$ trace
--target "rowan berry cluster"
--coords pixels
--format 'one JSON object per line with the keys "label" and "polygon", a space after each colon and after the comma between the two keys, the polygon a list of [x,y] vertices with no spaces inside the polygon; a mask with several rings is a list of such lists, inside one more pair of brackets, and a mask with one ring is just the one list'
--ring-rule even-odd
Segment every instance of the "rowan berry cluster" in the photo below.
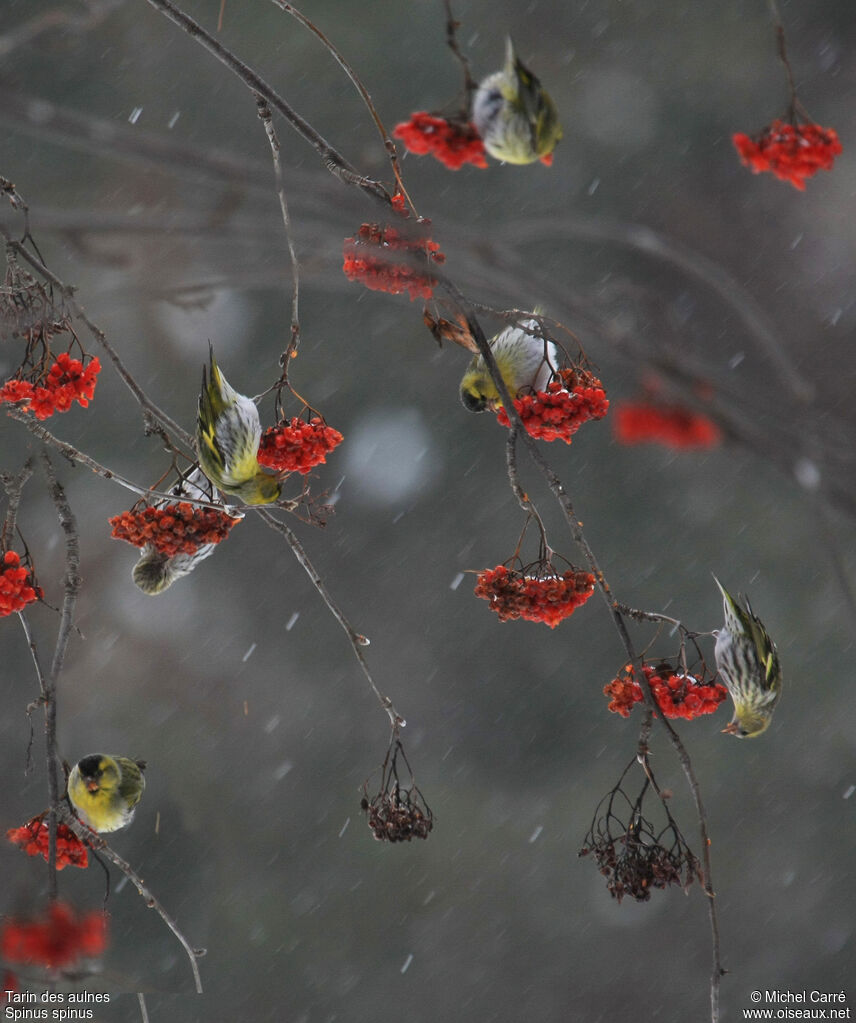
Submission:
{"label": "rowan berry cluster", "polygon": [[[40,855],[47,861],[49,857],[49,829],[43,814],[36,817],[21,827],[7,830],[7,839],[32,857]],[[58,821],[56,836],[56,869],[61,870],[67,865],[83,868],[88,867],[88,849],[67,825]]]}
{"label": "rowan berry cluster", "polygon": [[463,119],[447,119],[420,111],[413,113],[409,121],[397,124],[393,136],[403,141],[406,149],[418,155],[430,154],[450,169],[457,170],[465,163],[470,163],[481,169],[487,169],[484,144],[473,123]]}
{"label": "rowan berry cluster", "polygon": [[21,565],[20,556],[13,551],[7,551],[0,560],[0,618],[22,610],[29,604],[43,597],[43,590],[36,585],[30,569]]}
{"label": "rowan berry cluster", "polygon": [[531,569],[522,572],[502,564],[478,573],[475,595],[489,601],[489,605],[502,621],[520,618],[535,622],[542,622],[553,628],[588,600],[594,589],[594,576],[590,573],[572,568],[558,576],[548,563],[539,564],[532,575]]}
{"label": "rowan berry cluster", "polygon": [[47,419],[56,412],[66,413],[75,401],[82,407],[87,407],[94,394],[97,376],[101,368],[99,358],[91,358],[85,367],[80,359],[72,358],[69,353],[61,353],[45,375],[40,375],[36,369],[30,372],[31,380],[21,376],[11,379],[0,387],[0,403],[18,404],[24,411],[30,411],[40,420]]}
{"label": "rowan berry cluster", "polygon": [[[588,371],[581,369],[560,370],[559,379],[549,382],[546,391],[541,391],[515,399],[514,405],[528,433],[535,438],[551,441],[559,439],[571,444],[572,437],[586,421],[603,419],[610,407],[601,381]],[[497,413],[500,424],[510,426],[508,415],[504,408],[500,408]]]}
{"label": "rowan berry cluster", "polygon": [[[665,717],[691,720],[714,712],[727,696],[727,689],[721,683],[707,683],[699,676],[677,671],[667,663],[662,662],[656,665],[643,665],[642,669],[649,683],[658,706]],[[625,717],[629,716],[634,704],[643,702],[644,698],[640,685],[633,676],[632,665],[626,665],[621,674],[604,687],[603,693],[610,698],[608,709]]]}
{"label": "rowan berry cluster", "polygon": [[656,404],[644,401],[623,403],[615,409],[614,430],[616,439],[622,444],[631,445],[648,442],[660,444],[673,449],[712,448],[721,443],[722,435],[718,425],[707,417],[680,405],[672,404]]}
{"label": "rowan berry cluster", "polygon": [[150,544],[158,551],[168,556],[179,554],[194,554],[201,546],[219,543],[224,540],[240,518],[212,508],[195,507],[186,501],[157,507],[150,506],[125,511],[109,520],[112,536],[140,547]]}
{"label": "rowan berry cluster", "polygon": [[733,135],[733,142],[743,163],[755,173],[770,171],[781,180],[787,181],[800,190],[805,190],[805,181],[821,170],[831,170],[835,159],[843,150],[835,130],[812,123],[791,123],[776,119],[753,138],[741,132]]}
{"label": "rowan berry cluster", "polygon": [[445,256],[439,249],[439,244],[430,239],[430,220],[420,217],[411,223],[407,222],[410,214],[401,195],[393,196],[391,209],[403,219],[399,227],[370,223],[362,224],[356,237],[345,238],[343,271],[349,280],[360,281],[367,288],[394,294],[407,292],[412,300],[418,297],[429,299],[437,282],[422,266],[444,262]]}
{"label": "rowan berry cluster", "polygon": [[306,475],[315,465],[326,463],[326,455],[342,442],[343,436],[340,432],[325,424],[321,418],[315,416],[307,422],[294,417],[290,420],[285,420],[266,430],[261,439],[257,457],[260,465],[282,472],[297,472]]}
{"label": "rowan berry cluster", "polygon": [[105,950],[107,942],[107,916],[98,910],[77,917],[73,909],[63,902],[52,902],[42,919],[30,920],[6,919],[0,931],[0,958],[10,963],[27,963],[40,964],[51,969],[59,969],[73,965],[82,959],[99,956]]}

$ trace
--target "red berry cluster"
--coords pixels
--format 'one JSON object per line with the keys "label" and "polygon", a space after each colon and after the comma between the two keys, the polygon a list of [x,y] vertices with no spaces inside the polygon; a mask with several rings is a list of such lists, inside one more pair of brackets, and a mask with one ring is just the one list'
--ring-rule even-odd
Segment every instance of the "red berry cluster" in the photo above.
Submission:
{"label": "red berry cluster", "polygon": [[835,131],[812,123],[796,124],[775,120],[754,138],[741,133],[733,135],[733,142],[743,163],[755,173],[770,171],[781,180],[787,181],[800,190],[805,189],[805,180],[811,177],[819,170],[831,170],[836,156],[842,154],[842,146]]}
{"label": "red berry cluster", "polygon": [[[573,435],[586,421],[602,419],[610,407],[601,381],[588,371],[579,369],[560,371],[560,380],[554,380],[548,386],[547,391],[541,391],[515,399],[514,404],[528,433],[533,437],[550,441],[560,439],[570,444]],[[500,408],[497,413],[500,424],[509,426],[510,422],[505,409]]]}
{"label": "red berry cluster", "polygon": [[170,557],[179,553],[193,554],[203,545],[219,543],[225,539],[234,525],[241,520],[216,509],[195,507],[186,501],[159,507],[145,507],[138,510],[125,511],[109,520],[114,538],[121,539],[139,547],[150,544],[157,550]]}
{"label": "red berry cluster", "polygon": [[[660,664],[656,666],[644,665],[643,670],[659,707],[665,717],[691,720],[706,714],[713,713],[721,702],[726,699],[727,691],[723,685],[706,683],[698,676],[677,672],[667,664]],[[602,691],[610,698],[608,709],[625,717],[629,716],[634,704],[642,702],[644,698],[639,684],[634,680],[632,665],[626,665],[623,674],[612,680]]]}
{"label": "red berry cluster", "polygon": [[[43,815],[39,815],[20,828],[7,830],[7,839],[31,856],[41,855],[47,861],[49,857],[49,829]],[[60,870],[69,865],[85,869],[88,865],[88,853],[87,848],[67,825],[58,822],[56,838],[56,868]]]}
{"label": "red berry cluster", "polygon": [[41,964],[52,969],[67,967],[81,959],[98,956],[105,950],[107,942],[107,919],[105,913],[94,911],[76,918],[74,910],[63,902],[52,902],[43,920],[24,920],[6,919],[0,932],[0,957],[8,962]]}
{"label": "red berry cluster", "polygon": [[657,404],[641,401],[624,403],[617,407],[614,421],[614,435],[621,444],[630,445],[648,442],[660,444],[673,449],[711,448],[721,444],[722,434],[717,424],[708,418],[683,406],[674,404]]}
{"label": "red berry cluster", "polygon": [[549,575],[529,575],[499,564],[496,568],[482,571],[478,574],[475,595],[489,601],[490,607],[499,617],[500,621],[522,618],[534,622],[542,622],[553,628],[588,600],[594,589],[594,576],[590,573],[572,568],[559,577],[548,565]]}
{"label": "red berry cluster", "polygon": [[83,407],[87,407],[94,394],[97,376],[101,368],[100,359],[92,357],[85,368],[81,360],[71,357],[69,353],[61,353],[44,378],[33,381],[16,378],[8,381],[0,389],[0,402],[19,403],[24,410],[29,410],[40,420],[47,419],[56,412],[67,412],[75,400]]}
{"label": "red berry cluster", "polygon": [[410,120],[397,125],[393,133],[394,137],[402,140],[409,151],[419,155],[431,154],[450,169],[457,170],[465,163],[470,163],[481,169],[487,169],[484,145],[473,123],[462,120],[448,120],[421,111],[412,113]]}
{"label": "red berry cluster", "polygon": [[20,564],[20,556],[12,551],[7,551],[0,561],[0,618],[21,610],[30,603],[42,598],[43,592],[41,588],[35,585],[30,570]]}
{"label": "red berry cluster", "polygon": [[305,475],[316,465],[326,463],[326,455],[342,442],[343,436],[340,432],[328,426],[318,417],[313,417],[308,423],[294,416],[290,421],[283,421],[265,431],[262,437],[257,456],[259,464],[280,472],[298,472]]}
{"label": "red berry cluster", "polygon": [[[408,224],[404,230],[388,225],[382,227],[375,223],[361,225],[357,237],[345,238],[343,270],[348,279],[360,281],[368,288],[394,294],[408,292],[411,300],[420,297],[427,299],[432,296],[436,279],[409,263],[426,262],[442,263],[446,256],[439,251],[439,244],[431,240],[428,231],[430,220],[418,217],[414,224]],[[404,219],[410,217],[402,196],[396,194],[392,201],[392,209]],[[402,253],[403,261],[398,261],[388,255],[393,252]]]}

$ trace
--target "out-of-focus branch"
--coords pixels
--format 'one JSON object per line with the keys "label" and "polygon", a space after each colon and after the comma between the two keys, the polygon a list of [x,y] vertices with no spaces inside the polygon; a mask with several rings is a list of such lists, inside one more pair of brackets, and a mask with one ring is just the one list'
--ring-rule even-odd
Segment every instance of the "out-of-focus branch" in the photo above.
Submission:
{"label": "out-of-focus branch", "polygon": [[290,123],[293,128],[315,149],[329,171],[345,183],[360,188],[373,198],[387,204],[390,197],[381,183],[361,174],[350,164],[306,121],[289,106],[257,73],[221,44],[193,19],[168,0],[146,0],[149,4],[188,34],[234,73],[253,92],[261,96]]}
{"label": "out-of-focus branch", "polygon": [[78,13],[60,8],[45,11],[14,27],[0,36],[0,60],[6,57],[13,51],[32,42],[42,34],[55,29],[82,33],[95,27],[117,8],[123,4],[126,0],[87,0],[88,13]]}
{"label": "out-of-focus branch", "polygon": [[779,334],[760,305],[721,265],[672,238],[643,225],[574,216],[564,217],[518,219],[508,231],[513,233],[514,245],[519,248],[524,242],[544,242],[551,239],[571,240],[588,239],[617,243],[675,266],[715,292],[726,305],[734,310],[764,352],[792,395],[802,403],[810,403],[814,395],[814,387],[797,368],[783,346]]}

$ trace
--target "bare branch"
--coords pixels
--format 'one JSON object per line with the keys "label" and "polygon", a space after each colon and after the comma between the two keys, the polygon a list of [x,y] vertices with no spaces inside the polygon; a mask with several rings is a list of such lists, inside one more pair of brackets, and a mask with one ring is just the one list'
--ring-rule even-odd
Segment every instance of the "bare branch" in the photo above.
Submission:
{"label": "bare branch", "polygon": [[35,257],[19,242],[12,240],[4,226],[0,223],[0,233],[6,238],[8,245],[40,274],[60,291],[68,302],[75,315],[82,321],[113,363],[117,371],[142,408],[148,412],[192,451],[194,448],[193,439],[146,395],[123,364],[118,354],[109,343],[104,332],[90,320],[84,309],[74,297],[75,289],[67,285],[52,273],[43,262]]}
{"label": "bare branch", "polygon": [[196,991],[200,995],[203,991],[197,960],[206,954],[205,949],[194,949],[172,918],[132,867],[109,846],[106,841],[81,822],[66,802],[62,801],[57,808],[58,821],[68,826],[83,843],[115,865],[131,882],[145,901],[148,908],[154,909],[176,937],[184,949],[190,962]]}
{"label": "bare branch", "polygon": [[8,504],[0,538],[0,553],[10,549],[13,542],[17,526],[17,516],[23,489],[33,472],[32,458],[28,458],[19,473],[14,476],[6,473],[0,474],[0,481],[3,485],[7,496]]}
{"label": "bare branch", "polygon": [[284,0],[271,0],[275,5],[296,19],[316,36],[342,68],[360,95],[370,114],[388,155],[398,191],[405,196],[410,207],[417,213],[405,188],[400,171],[395,144],[390,137],[371,99],[370,95],[352,67],[334,44],[304,15],[292,5]]}
{"label": "bare branch", "polygon": [[355,630],[331,596],[324,582],[312,564],[295,534],[286,524],[278,520],[266,510],[256,508],[257,513],[268,526],[284,536],[296,558],[306,572],[325,604],[346,633],[356,657],[373,693],[388,716],[394,734],[406,724],[405,719],[398,714],[390,698],[381,692],[373,678],[362,649],[369,644],[369,640]]}
{"label": "bare branch", "polygon": [[56,730],[57,712],[57,681],[62,671],[68,645],[74,626],[73,617],[81,581],[79,573],[80,555],[76,521],[47,451],[41,453],[43,469],[65,538],[66,566],[63,601],[57,638],[49,674],[41,682],[45,716],[46,758],[50,806],[49,815],[49,892],[52,899],[57,898],[56,857],[56,839],[57,809],[60,797],[57,767]]}

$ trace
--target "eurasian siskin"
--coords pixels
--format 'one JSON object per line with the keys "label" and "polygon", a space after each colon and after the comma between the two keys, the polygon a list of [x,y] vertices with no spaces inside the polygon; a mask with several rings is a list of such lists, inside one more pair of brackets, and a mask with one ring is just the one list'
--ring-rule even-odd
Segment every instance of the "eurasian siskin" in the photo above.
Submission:
{"label": "eurasian siskin", "polygon": [[[212,554],[216,545],[208,543],[201,546],[193,554],[179,553],[171,556],[158,550],[151,544],[146,544],[141,550],[140,558],[132,570],[133,579],[138,588],[148,595],[158,595],[170,587],[175,580],[189,574],[202,561]],[[200,469],[195,468],[187,476],[182,478],[169,489],[168,493],[177,500],[189,498],[203,501],[211,499],[210,488],[206,486],[206,478]],[[169,502],[161,501],[155,506],[162,506]],[[241,512],[233,511],[232,515],[239,516]]]}
{"label": "eurasian siskin", "polygon": [[774,709],[781,695],[782,673],[777,650],[763,624],[752,611],[747,600],[745,608],[735,600],[714,576],[723,598],[725,625],[716,633],[715,656],[718,670],[734,702],[734,717],[723,731],[741,738],[758,736],[766,730],[770,723]]}
{"label": "eurasian siskin", "polygon": [[83,758],[72,768],[68,780],[68,796],[79,818],[96,832],[112,832],[130,824],[145,787],[143,772],[146,766],[145,761],[104,754],[92,754]]}
{"label": "eurasian siskin", "polygon": [[[528,332],[539,330],[536,320],[527,320],[520,326],[508,326],[488,342],[499,367],[501,376],[513,398],[525,393],[544,390],[559,365],[557,346],[552,342]],[[469,412],[494,411],[502,405],[499,393],[482,356],[478,354],[473,357],[461,381],[460,398]]]}
{"label": "eurasian siskin", "polygon": [[520,62],[509,37],[506,46],[506,59],[504,68],[483,80],[475,93],[472,106],[472,119],[488,153],[498,160],[514,164],[528,164],[540,159],[549,162],[549,156],[562,136],[556,107],[536,76]]}
{"label": "eurasian siskin", "polygon": [[209,374],[203,369],[202,389],[199,397],[196,438],[200,466],[207,477],[221,492],[237,497],[247,505],[260,505],[272,503],[279,499],[282,484],[278,478],[263,471],[256,458],[262,432],[258,410],[253,400],[235,391],[228,383],[218,367],[211,348]]}

